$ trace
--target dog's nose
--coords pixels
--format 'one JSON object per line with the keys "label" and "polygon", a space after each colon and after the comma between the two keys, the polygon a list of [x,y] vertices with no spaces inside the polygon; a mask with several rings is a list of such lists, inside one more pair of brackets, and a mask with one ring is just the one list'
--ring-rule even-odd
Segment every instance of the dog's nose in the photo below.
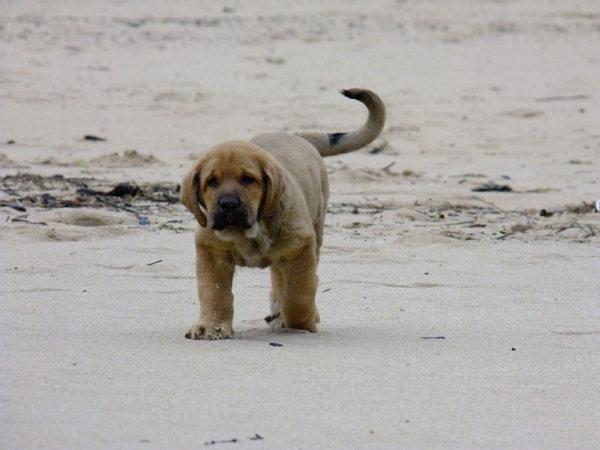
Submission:
{"label": "dog's nose", "polygon": [[219,206],[222,211],[230,211],[234,210],[238,208],[240,204],[239,200],[235,196],[231,195],[225,195],[220,198],[218,202]]}

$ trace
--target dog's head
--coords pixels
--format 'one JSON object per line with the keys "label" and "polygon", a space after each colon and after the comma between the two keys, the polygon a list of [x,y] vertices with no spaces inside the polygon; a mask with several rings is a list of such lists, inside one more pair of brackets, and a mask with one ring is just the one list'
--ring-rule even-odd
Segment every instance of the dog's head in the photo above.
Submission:
{"label": "dog's head", "polygon": [[[184,178],[181,185],[180,200],[195,216],[199,224],[203,227],[209,226],[212,230],[221,231],[228,227],[235,229],[246,230],[253,228],[256,223],[274,212],[284,192],[283,169],[271,155],[252,143],[241,141],[231,141],[213,147],[194,163],[193,167]],[[202,212],[200,205],[207,213]]]}

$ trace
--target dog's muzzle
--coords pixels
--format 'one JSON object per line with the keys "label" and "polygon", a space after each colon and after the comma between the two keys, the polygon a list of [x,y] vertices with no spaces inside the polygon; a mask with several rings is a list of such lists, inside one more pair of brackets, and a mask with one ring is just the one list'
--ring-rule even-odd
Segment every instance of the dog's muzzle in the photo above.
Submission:
{"label": "dog's muzzle", "polygon": [[224,194],[216,201],[210,227],[214,230],[221,231],[229,226],[240,228],[245,230],[253,227],[249,222],[248,211],[238,196],[230,194]]}

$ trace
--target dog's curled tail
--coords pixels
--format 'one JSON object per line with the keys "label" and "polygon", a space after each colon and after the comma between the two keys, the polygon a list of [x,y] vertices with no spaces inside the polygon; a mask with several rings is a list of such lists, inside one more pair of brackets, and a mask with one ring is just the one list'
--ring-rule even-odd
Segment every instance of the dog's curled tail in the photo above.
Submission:
{"label": "dog's curled tail", "polygon": [[370,90],[355,88],[354,89],[342,90],[341,93],[348,98],[360,101],[367,107],[369,114],[366,123],[359,129],[351,132],[343,133],[329,133],[299,132],[296,135],[306,140],[316,148],[322,157],[333,156],[353,151],[361,148],[372,142],[380,133],[385,123],[385,107],[379,96]]}

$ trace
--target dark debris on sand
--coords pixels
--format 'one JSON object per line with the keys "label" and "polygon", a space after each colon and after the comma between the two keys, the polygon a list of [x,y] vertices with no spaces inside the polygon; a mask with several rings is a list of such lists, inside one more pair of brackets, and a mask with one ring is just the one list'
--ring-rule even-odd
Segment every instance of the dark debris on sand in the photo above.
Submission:
{"label": "dark debris on sand", "polygon": [[143,213],[147,208],[159,205],[171,205],[179,202],[179,196],[180,184],[153,184],[139,185],[132,183],[109,184],[109,182],[92,178],[67,178],[59,174],[48,177],[39,175],[27,174],[15,174],[0,178],[0,206],[6,206],[22,212],[26,211],[28,207],[38,207],[47,209],[58,208],[73,208],[88,207],[99,208],[112,207],[126,211]]}

